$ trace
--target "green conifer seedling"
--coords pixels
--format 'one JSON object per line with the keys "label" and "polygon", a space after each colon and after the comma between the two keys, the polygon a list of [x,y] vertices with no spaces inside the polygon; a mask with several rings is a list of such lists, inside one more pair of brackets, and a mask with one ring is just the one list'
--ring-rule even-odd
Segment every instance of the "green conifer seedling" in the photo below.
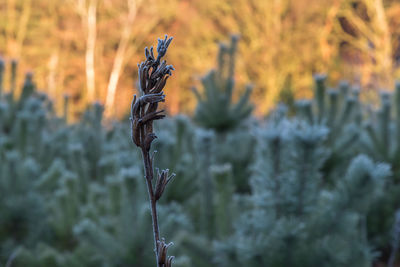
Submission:
{"label": "green conifer seedling", "polygon": [[195,87],[193,90],[196,96],[198,103],[195,113],[194,119],[202,126],[206,128],[214,129],[218,132],[225,132],[234,129],[250,116],[253,108],[249,101],[250,96],[252,89],[251,85],[246,86],[245,92],[240,97],[235,104],[233,100],[233,95],[235,84],[234,76],[235,62],[235,57],[237,49],[238,36],[234,35],[231,38],[231,42],[229,47],[224,44],[220,44],[217,60],[217,69],[211,71],[202,78],[202,84],[204,88],[204,92],[202,95]]}

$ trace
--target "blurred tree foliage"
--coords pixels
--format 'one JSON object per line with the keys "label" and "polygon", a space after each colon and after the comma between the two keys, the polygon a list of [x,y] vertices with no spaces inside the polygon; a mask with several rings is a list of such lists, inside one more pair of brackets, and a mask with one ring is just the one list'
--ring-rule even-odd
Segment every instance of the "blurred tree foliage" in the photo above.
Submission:
{"label": "blurred tree foliage", "polygon": [[229,33],[239,33],[242,40],[239,47],[236,83],[242,85],[252,80],[257,81],[253,96],[257,113],[265,113],[279,100],[281,92],[290,78],[295,98],[311,96],[310,87],[312,83],[311,74],[318,72],[330,72],[330,83],[336,83],[340,76],[365,86],[367,91],[383,87],[390,88],[393,83],[392,79],[399,75],[398,61],[400,57],[399,33],[400,3],[394,0],[273,0],[269,1],[249,0],[181,0],[162,1],[158,0],[60,0],[56,1],[38,0],[5,0],[0,2],[0,54],[7,59],[23,59],[21,71],[34,69],[38,87],[44,88],[56,102],[60,113],[62,108],[63,92],[71,95],[71,113],[78,115],[93,99],[106,103],[106,115],[125,114],[130,92],[132,75],[136,75],[134,70],[145,45],[155,38],[167,33],[174,36],[177,49],[171,50],[169,57],[178,71],[170,85],[170,99],[168,109],[172,113],[193,111],[196,100],[188,88],[199,82],[201,76],[213,65],[216,52],[215,43],[225,39]]}
{"label": "blurred tree foliage", "polygon": [[[198,110],[211,109],[198,119],[180,115],[163,120],[156,124],[158,138],[155,144],[157,166],[170,168],[178,175],[172,187],[166,191],[159,210],[163,223],[161,229],[168,239],[174,240],[175,267],[231,266],[274,267],[381,266],[389,261],[391,267],[399,264],[400,158],[400,82],[395,86],[396,94],[382,93],[380,109],[374,110],[359,99],[360,91],[342,81],[336,89],[327,89],[327,75],[315,75],[314,97],[310,100],[294,101],[292,110],[280,105],[264,119],[257,120],[248,115],[246,105],[233,105],[238,118],[226,126],[213,118],[221,113],[214,100],[232,107],[231,97],[232,87],[218,85],[221,80],[208,78],[205,89],[212,97],[198,102]],[[140,155],[130,144],[130,126],[127,120],[103,125],[103,106],[97,102],[88,108],[78,122],[69,125],[67,113],[60,117],[55,114],[52,102],[46,94],[38,92],[32,74],[28,73],[21,88],[14,87],[18,63],[5,64],[0,61],[0,266],[65,267],[153,266],[154,262],[148,207]],[[227,66],[221,62],[216,76],[228,69],[230,74],[222,82],[233,80],[234,50],[238,38],[234,36],[229,50]],[[69,97],[65,97],[64,110],[69,111]],[[11,86],[1,83],[5,77]],[[247,104],[247,96],[238,101]],[[21,91],[19,98],[14,95],[15,91]],[[288,80],[286,88],[292,87]]]}

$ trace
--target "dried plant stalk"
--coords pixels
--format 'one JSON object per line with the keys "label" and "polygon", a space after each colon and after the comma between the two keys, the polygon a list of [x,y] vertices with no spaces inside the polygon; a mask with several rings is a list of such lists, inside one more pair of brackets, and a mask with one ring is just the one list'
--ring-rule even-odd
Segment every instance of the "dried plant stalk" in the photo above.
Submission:
{"label": "dried plant stalk", "polygon": [[141,149],[144,164],[145,176],[150,203],[154,238],[157,267],[171,267],[174,256],[167,256],[168,247],[173,243],[165,243],[165,239],[160,239],[157,211],[157,202],[161,197],[167,185],[175,175],[168,175],[169,169],[160,171],[156,180],[154,182],[153,159],[150,154],[150,150],[152,142],[156,137],[153,131],[153,121],[161,119],[165,117],[164,110],[158,110],[158,104],[165,101],[165,96],[163,90],[167,80],[171,76],[174,69],[171,65],[167,65],[165,60],[161,61],[162,57],[166,54],[168,47],[172,41],[172,37],[170,38],[166,35],[164,40],[158,39],[157,52],[157,58],[155,58],[152,46],[149,50],[146,46],[145,52],[146,60],[138,65],[139,82],[140,90],[140,97],[134,96],[131,107],[131,130],[132,140],[135,145]]}

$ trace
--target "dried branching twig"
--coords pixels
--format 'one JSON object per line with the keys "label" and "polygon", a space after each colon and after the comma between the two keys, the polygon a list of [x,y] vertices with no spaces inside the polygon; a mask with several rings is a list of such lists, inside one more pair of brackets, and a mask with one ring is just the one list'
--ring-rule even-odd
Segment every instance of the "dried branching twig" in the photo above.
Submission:
{"label": "dried branching twig", "polygon": [[135,94],[132,102],[131,111],[131,115],[132,141],[141,149],[144,163],[145,177],[150,201],[153,229],[157,267],[168,267],[172,266],[173,256],[167,257],[167,249],[172,243],[166,244],[164,239],[160,239],[156,203],[162,195],[166,186],[175,174],[168,175],[169,169],[159,172],[154,187],[153,159],[150,155],[151,142],[157,137],[153,131],[153,121],[164,118],[163,110],[158,110],[158,103],[166,101],[163,89],[169,76],[171,76],[173,68],[172,65],[167,65],[165,60],[161,62],[161,58],[166,54],[169,45],[173,39],[166,36],[164,40],[158,39],[157,51],[158,53],[157,58],[154,58],[153,47],[145,49],[146,60],[138,65],[139,69],[139,83],[141,95],[138,99]]}

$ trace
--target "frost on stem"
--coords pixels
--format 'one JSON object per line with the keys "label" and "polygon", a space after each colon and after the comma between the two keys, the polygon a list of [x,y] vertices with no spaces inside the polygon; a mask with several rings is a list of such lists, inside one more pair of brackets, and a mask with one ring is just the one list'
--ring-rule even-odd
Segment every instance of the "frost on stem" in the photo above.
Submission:
{"label": "frost on stem", "polygon": [[157,137],[153,131],[153,121],[161,119],[165,117],[164,110],[158,110],[158,104],[165,101],[165,95],[163,91],[167,80],[172,75],[173,65],[167,65],[165,60],[160,61],[166,52],[173,38],[166,35],[164,39],[158,39],[157,52],[157,57],[154,56],[153,47],[145,49],[146,60],[138,65],[138,70],[140,93],[140,97],[134,95],[131,107],[131,135],[133,143],[141,149],[143,158],[146,182],[150,201],[153,229],[157,267],[171,267],[172,263],[173,257],[167,257],[167,249],[172,243],[166,244],[164,239],[160,239],[159,232],[157,210],[156,202],[160,199],[167,185],[174,175],[168,175],[169,170],[163,170],[159,173],[154,187],[153,183],[154,179],[153,168],[153,159],[150,155],[150,150],[152,142]]}

